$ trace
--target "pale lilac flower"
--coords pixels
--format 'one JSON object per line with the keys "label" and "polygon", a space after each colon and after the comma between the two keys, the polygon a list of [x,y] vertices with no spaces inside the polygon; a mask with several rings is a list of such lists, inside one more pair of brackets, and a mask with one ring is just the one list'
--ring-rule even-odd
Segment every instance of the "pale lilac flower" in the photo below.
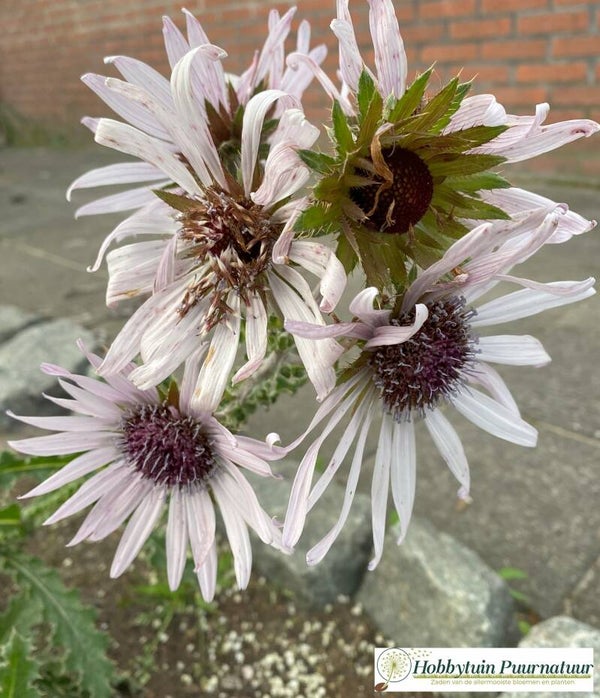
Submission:
{"label": "pale lilac flower", "polygon": [[[289,447],[290,451],[319,426],[321,433],[308,449],[295,476],[283,533],[283,545],[292,547],[302,532],[306,516],[336,474],[356,439],[341,515],[333,529],[307,553],[308,564],[317,564],[329,550],[346,521],[357,486],[367,436],[374,418],[382,417],[371,490],[373,535],[375,554],[369,569],[376,567],[382,555],[389,487],[401,526],[400,544],[406,533],[412,512],[416,478],[415,422],[422,419],[442,457],[460,483],[459,497],[469,496],[469,466],[459,437],[441,409],[449,404],[479,428],[512,443],[530,447],[536,446],[537,431],[522,419],[512,395],[490,363],[541,366],[551,360],[537,339],[526,335],[480,336],[479,329],[534,315],[541,311],[579,301],[594,294],[593,280],[540,283],[508,275],[511,268],[533,254],[554,235],[566,210],[562,207],[517,222],[486,223],[476,228],[449,248],[442,259],[417,276],[393,310],[372,307],[379,291],[371,287],[360,292],[349,307],[356,319],[323,327],[288,322],[288,330],[305,337],[353,337],[362,349],[360,355],[343,373],[342,381],[321,405],[306,432]],[[317,456],[323,442],[344,418],[349,418],[334,453],[315,486],[312,482]],[[524,288],[479,305],[477,300],[500,280],[518,284]]]}
{"label": "pale lilac flower", "polygon": [[[180,161],[184,157],[200,174],[215,164],[214,147],[235,139],[235,121],[238,108],[245,107],[257,90],[266,88],[281,90],[299,100],[312,78],[311,70],[294,71],[286,67],[284,47],[296,9],[292,7],[282,16],[274,9],[269,12],[268,36],[261,50],[256,52],[247,70],[240,77],[226,73],[221,62],[227,55],[225,51],[211,44],[202,26],[190,12],[184,9],[187,39],[168,16],[163,18],[163,32],[166,51],[173,74],[170,81],[147,64],[128,56],[109,56],[104,62],[115,66],[125,81],[94,74],[85,74],[81,80],[131,126],[118,126],[119,134],[134,134],[144,154],[142,163],[124,162],[92,170],[75,180],[68,190],[67,199],[75,189],[112,185],[149,183],[142,186],[95,200],[79,208],[75,216],[91,215],[136,209],[156,201],[152,190],[174,183],[191,182]],[[296,51],[320,64],[327,54],[324,44],[310,50],[310,24],[303,20],[298,30]],[[86,117],[82,121],[94,134],[104,120]],[[105,130],[99,141],[118,149],[110,143],[111,133]],[[213,174],[219,183],[219,165]],[[274,105],[277,114],[282,105]]]}
{"label": "pale lilac flower", "polygon": [[[337,0],[337,16],[330,25],[338,40],[340,89],[308,55],[289,54],[288,65],[311,69],[333,101],[331,136],[335,157],[315,162],[319,180],[314,190],[314,215],[321,217],[323,225],[339,235],[339,247],[349,269],[360,262],[369,283],[387,293],[406,283],[405,262],[410,261],[426,268],[446,250],[450,239],[458,239],[485,220],[498,220],[542,205],[527,191],[513,187],[493,170],[499,166],[530,159],[598,131],[600,125],[585,118],[544,125],[550,106],[538,104],[532,116],[513,116],[490,94],[467,96],[470,85],[455,78],[437,91],[431,90],[432,68],[408,83],[407,59],[392,0],[369,0],[369,20],[375,63],[370,68],[361,57],[347,0]],[[595,223],[570,212],[564,216],[552,242],[562,242],[577,234],[593,229]]]}
{"label": "pale lilac flower", "polygon": [[[312,67],[331,97],[338,100],[348,115],[356,115],[356,99],[361,73],[365,70],[371,75],[379,92],[384,100],[393,97],[400,100],[407,88],[408,63],[392,0],[369,0],[369,20],[375,58],[375,71],[371,70],[364,62],[360,54],[349,9],[349,0],[337,0],[337,18],[331,22],[331,27],[339,42],[339,70],[343,86],[341,93],[331,83],[323,79],[323,71],[312,63],[310,57],[305,54],[291,54],[288,60],[292,65]],[[509,162],[517,162],[535,157],[580,138],[589,136],[598,131],[600,127],[596,122],[586,119],[578,119],[542,126],[549,112],[549,105],[545,103],[537,105],[535,116],[510,116],[491,93],[464,98],[442,133],[448,134],[478,125],[495,126],[508,126],[507,130],[489,143],[471,151],[503,156]]]}
{"label": "pale lilac flower", "polygon": [[[53,524],[94,504],[70,544],[104,539],[128,520],[112,562],[110,577],[118,577],[129,567],[160,520],[164,507],[168,504],[166,539],[168,585],[173,591],[179,586],[185,567],[189,542],[201,591],[207,602],[214,597],[217,574],[217,553],[215,537],[215,507],[220,510],[233,555],[237,583],[242,590],[248,584],[252,560],[248,528],[252,528],[264,543],[279,547],[280,532],[261,507],[251,486],[243,474],[244,468],[261,476],[273,475],[266,461],[280,458],[281,450],[247,437],[234,435],[219,423],[208,406],[192,400],[198,356],[187,363],[179,395],[172,391],[164,398],[155,388],[141,391],[129,379],[131,366],[103,381],[72,373],[56,365],[43,364],[43,372],[56,377],[70,398],[46,397],[54,403],[74,412],[74,416],[34,417],[12,416],[28,424],[58,433],[10,442],[11,446],[22,453],[38,456],[77,454],[74,460],[22,497],[39,496],[53,491],[95,472],[44,524]],[[94,369],[101,363],[99,357],[85,352]]]}
{"label": "pale lilac flower", "polygon": [[[153,191],[144,189],[151,199],[142,201],[135,193],[135,206],[142,206],[106,237],[92,270],[97,270],[110,244],[134,236],[144,239],[112,251],[107,257],[109,272],[108,305],[128,297],[149,296],[116,337],[100,369],[102,375],[122,370],[138,353],[143,362],[130,376],[140,388],[149,388],[169,376],[202,342],[213,339],[199,378],[199,400],[210,381],[223,388],[236,359],[242,317],[245,321],[247,362],[234,375],[236,382],[253,374],[261,365],[267,349],[267,322],[271,302],[286,319],[322,322],[321,313],[332,311],[345,285],[345,272],[332,251],[317,241],[293,240],[293,227],[307,200],[300,195],[310,173],[297,155],[298,148],[311,148],[319,133],[305,118],[297,97],[306,81],[291,86],[280,55],[293,11],[281,18],[271,12],[269,38],[252,68],[239,79],[235,103],[221,64],[222,50],[205,42],[199,25],[188,12],[188,43],[169,20],[165,25],[166,45],[172,67],[171,84],[130,59],[113,59],[127,81],[93,78],[99,95],[131,123],[101,119],[93,125],[97,142],[141,159],[141,172],[153,167],[165,175]],[[327,364],[340,348],[332,339],[316,344],[300,339],[295,344],[320,398],[332,388],[336,377]],[[85,174],[74,186],[115,183],[114,170]],[[320,283],[320,304],[315,301],[309,284],[297,267],[317,276]],[[268,138],[268,156],[263,152],[265,119],[277,114],[277,126]],[[299,38],[300,49],[308,51],[308,26],[302,25]],[[96,201],[84,213],[99,213],[107,203]],[[271,88],[250,96],[264,79]],[[118,170],[129,173],[136,166],[130,163]],[[240,125],[239,105],[244,107]]]}
{"label": "pale lilac flower", "polygon": [[[99,372],[104,375],[120,370],[139,354],[144,364],[133,371],[131,378],[142,389],[157,384],[171,374],[203,341],[212,340],[197,383],[200,395],[211,381],[222,387],[213,391],[215,395],[223,390],[237,355],[242,315],[245,319],[247,361],[237,372],[233,380],[243,380],[259,368],[267,351],[267,319],[271,301],[284,318],[325,324],[320,313],[332,311],[344,289],[346,277],[341,264],[330,249],[318,241],[293,239],[293,226],[306,201],[292,198],[305,183],[309,172],[297,157],[296,148],[310,146],[319,133],[297,108],[285,109],[279,121],[261,177],[257,182],[259,141],[266,113],[278,101],[294,101],[280,90],[268,90],[253,97],[245,109],[242,126],[239,182],[223,170],[212,170],[207,181],[188,187],[182,179],[181,188],[128,218],[105,240],[94,268],[98,266],[110,242],[132,235],[160,235],[160,239],[136,242],[108,253],[109,278],[107,304],[141,295],[150,296],[126,323],[110,348]],[[320,398],[334,386],[335,374],[329,366],[332,357],[339,355],[339,347],[333,339],[315,343],[299,338],[295,345]],[[99,126],[96,135],[115,145],[122,125],[112,122]],[[317,304],[306,279],[291,263],[320,278],[321,304]],[[132,153],[136,139],[124,133],[118,147]],[[220,176],[225,179],[222,185],[210,184]],[[214,150],[212,159],[219,164],[219,154]],[[189,149],[185,158],[193,161]],[[137,154],[149,157],[145,150]]]}

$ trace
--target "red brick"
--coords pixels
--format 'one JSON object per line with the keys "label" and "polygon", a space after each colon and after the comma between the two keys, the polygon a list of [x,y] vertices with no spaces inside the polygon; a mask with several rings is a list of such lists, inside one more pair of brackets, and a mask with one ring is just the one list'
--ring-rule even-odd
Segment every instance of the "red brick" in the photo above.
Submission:
{"label": "red brick", "polygon": [[484,59],[491,60],[500,60],[504,61],[513,59],[534,58],[541,58],[545,56],[547,52],[547,42],[544,40],[531,40],[525,41],[517,39],[509,39],[505,40],[493,42],[491,41],[483,43],[481,50],[481,54]]}
{"label": "red brick", "polygon": [[578,82],[583,81],[587,78],[588,67],[586,63],[580,62],[575,63],[549,64],[537,64],[521,65],[517,67],[516,74],[516,78],[517,82],[529,83],[546,82]]}
{"label": "red brick", "polygon": [[548,93],[547,89],[542,87],[533,88],[523,87],[498,87],[493,91],[499,102],[506,106],[512,106],[517,105],[521,107],[525,106],[531,109],[535,104],[547,101]]}
{"label": "red brick", "polygon": [[548,0],[482,0],[482,10],[485,14],[513,12],[525,9],[544,9],[548,7]]}
{"label": "red brick", "polygon": [[433,23],[429,22],[426,24],[412,24],[402,29],[402,34],[405,45],[408,47],[413,43],[423,43],[421,42],[440,39],[445,33],[445,27],[440,23]]}
{"label": "red brick", "polygon": [[582,56],[596,56],[600,55],[600,37],[596,36],[557,37],[553,39],[552,52],[554,56],[559,57]]}
{"label": "red brick", "polygon": [[552,103],[562,106],[571,106],[575,104],[595,107],[597,117],[600,111],[600,85],[595,86],[560,87],[554,90],[552,97]]}
{"label": "red brick", "polygon": [[428,19],[446,17],[466,16],[474,13],[476,9],[476,4],[475,0],[423,0],[418,3],[420,17]]}
{"label": "red brick", "polygon": [[479,48],[478,44],[472,43],[464,44],[442,44],[428,45],[423,48],[420,54],[421,60],[428,64],[430,64],[436,61],[441,62],[446,62],[469,61],[474,60],[479,55]]}
{"label": "red brick", "polygon": [[500,18],[498,19],[452,22],[450,25],[450,36],[455,39],[475,39],[489,37],[505,36],[511,32],[512,22],[510,18]]}
{"label": "red brick", "polygon": [[518,18],[517,23],[517,29],[518,33],[527,34],[546,34],[584,31],[589,28],[590,22],[589,14],[587,10],[569,12],[557,12],[532,15]]}

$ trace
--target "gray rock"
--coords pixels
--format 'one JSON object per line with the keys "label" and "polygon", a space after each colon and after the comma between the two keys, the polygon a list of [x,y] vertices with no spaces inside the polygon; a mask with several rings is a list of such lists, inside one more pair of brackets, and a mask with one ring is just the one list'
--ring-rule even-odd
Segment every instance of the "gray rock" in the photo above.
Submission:
{"label": "gray rock", "polygon": [[[597,677],[600,663],[600,630],[592,626],[574,619],[567,616],[556,616],[534,626],[518,645],[522,647],[590,647],[594,648],[595,674]],[[594,693],[574,692],[535,693],[536,698],[569,698],[576,695],[581,698],[597,698],[600,694],[599,679],[596,677]],[[500,698],[519,698],[533,695],[530,693],[518,692],[502,693]]]}
{"label": "gray rock", "polygon": [[44,362],[55,363],[71,371],[75,371],[86,365],[87,361],[78,349],[75,343],[80,337],[91,350],[95,344],[94,336],[88,331],[67,319],[58,319],[40,323],[28,328],[19,333],[0,347],[0,426],[5,427],[16,426],[16,423],[5,414],[6,409],[23,414],[50,412],[58,410],[48,401],[43,399],[42,392],[47,391],[56,385],[56,379],[41,372],[40,364]]}
{"label": "gray rock", "polygon": [[600,605],[599,601],[600,579],[600,558],[599,556],[581,578],[565,603],[565,609],[568,614],[580,619],[584,619],[588,623],[600,628]]}
{"label": "gray rock", "polygon": [[448,535],[437,530],[428,521],[413,519],[407,537],[401,546],[396,545],[397,532],[393,529],[387,533],[383,558],[376,570],[368,573],[357,598],[384,634],[398,646],[415,647],[506,646],[513,631],[514,618],[512,598],[504,582],[473,552]]}
{"label": "gray rock", "polygon": [[9,305],[0,305],[0,342],[3,342],[34,323],[41,319],[32,313],[26,312],[15,306]]}
{"label": "gray rock", "polygon": [[[317,608],[335,601],[339,595],[353,596],[359,586],[368,564],[371,552],[372,540],[370,521],[370,497],[357,494],[347,521],[339,536],[326,556],[317,566],[308,567],[305,560],[306,552],[332,528],[339,515],[343,493],[342,488],[332,483],[309,514],[303,534],[294,552],[290,556],[264,545],[253,545],[255,569],[261,574],[294,593],[299,602],[310,607]],[[277,481],[271,479],[253,478],[253,484],[263,508],[270,514],[283,521],[296,464],[276,464],[276,471],[286,474],[286,479]]]}

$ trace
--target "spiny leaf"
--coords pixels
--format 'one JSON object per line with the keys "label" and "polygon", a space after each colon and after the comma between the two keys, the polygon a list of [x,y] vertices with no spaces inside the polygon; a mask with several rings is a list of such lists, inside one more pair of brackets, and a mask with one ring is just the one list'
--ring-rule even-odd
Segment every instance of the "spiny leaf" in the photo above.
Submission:
{"label": "spiny leaf", "polygon": [[342,158],[350,152],[354,150],[355,146],[353,137],[345,115],[338,101],[334,101],[332,112],[332,119],[333,131],[335,138],[338,152]]}
{"label": "spiny leaf", "polygon": [[487,170],[500,164],[506,160],[500,156],[481,154],[447,154],[436,156],[428,161],[428,167],[433,177],[457,175],[464,176]]}
{"label": "spiny leaf", "polygon": [[370,145],[381,122],[382,118],[383,100],[378,91],[374,91],[371,100],[366,108],[359,121],[360,125],[360,130],[357,138],[356,147],[360,149],[364,146],[370,146]]}
{"label": "spiny leaf", "polygon": [[440,135],[430,135],[426,134],[415,138],[411,140],[411,147],[416,150],[420,148],[424,150],[424,155],[428,152],[443,151],[454,153],[462,153],[477,147],[492,140],[505,131],[507,127],[502,125],[492,127],[480,126]]}
{"label": "spiny leaf", "polygon": [[332,221],[329,212],[326,208],[317,204],[314,204],[301,213],[293,228],[298,231],[312,231],[312,237],[321,234],[326,234],[331,231]]}
{"label": "spiny leaf", "polygon": [[385,120],[391,123],[396,123],[411,116],[419,106],[433,70],[433,66],[416,78],[410,86],[385,117]]}
{"label": "spiny leaf", "polygon": [[32,658],[32,648],[29,641],[13,630],[6,645],[2,649],[2,664],[0,664],[0,695],[4,698],[39,698],[39,694],[32,684],[39,673],[39,663]]}
{"label": "spiny leaf", "polygon": [[40,622],[41,606],[39,599],[30,595],[26,590],[20,590],[20,594],[12,596],[5,611],[0,616],[0,645],[6,644],[10,634],[13,629],[17,631],[25,637],[30,636],[31,630],[34,626]]}
{"label": "spiny leaf", "polygon": [[336,164],[336,160],[330,156],[323,153],[318,153],[310,150],[300,149],[297,152],[302,161],[310,168],[314,171],[320,174],[327,174],[332,171]]}
{"label": "spiny leaf", "polygon": [[484,190],[511,188],[511,183],[495,172],[482,172],[471,175],[463,176],[456,176],[448,177],[445,183],[454,188],[471,194]]}
{"label": "spiny leaf", "polygon": [[152,190],[155,195],[171,207],[181,212],[186,212],[193,209],[196,204],[194,201],[187,197],[164,190],[154,189],[156,190]]}
{"label": "spiny leaf", "polygon": [[377,92],[375,84],[371,76],[368,71],[363,70],[359,78],[357,97],[357,99],[359,110],[359,121],[362,121],[372,100],[375,93]]}
{"label": "spiny leaf", "polygon": [[458,79],[454,78],[424,106],[422,114],[411,123],[411,131],[418,133],[422,133],[428,131],[440,131],[443,126],[439,126],[440,121],[449,109],[455,96],[458,85]]}
{"label": "spiny leaf", "polygon": [[20,554],[12,556],[4,561],[5,568],[10,568],[18,585],[40,601],[43,611],[44,621],[48,624],[54,644],[64,649],[65,653],[64,662],[65,669],[78,677],[80,688],[95,698],[110,698],[111,694],[110,682],[113,676],[113,666],[106,656],[107,638],[95,627],[95,610],[82,604],[77,592],[66,588],[55,571],[49,569],[40,561],[35,558]]}

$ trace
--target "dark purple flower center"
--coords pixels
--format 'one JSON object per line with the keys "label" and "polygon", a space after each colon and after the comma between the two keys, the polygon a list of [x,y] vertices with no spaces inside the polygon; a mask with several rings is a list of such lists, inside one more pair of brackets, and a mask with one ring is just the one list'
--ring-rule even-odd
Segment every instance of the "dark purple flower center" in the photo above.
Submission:
{"label": "dark purple flower center", "polygon": [[382,155],[393,177],[389,184],[375,174],[373,178],[383,183],[350,189],[350,197],[364,212],[368,218],[366,222],[367,227],[390,234],[405,234],[425,215],[431,202],[433,194],[433,179],[425,162],[415,152],[400,147],[381,151]]}
{"label": "dark purple flower center", "polygon": [[121,427],[122,431],[121,448],[128,462],[145,478],[151,480],[157,485],[182,486],[201,484],[211,476],[216,467],[216,463],[211,441],[203,432],[202,425],[190,417],[182,416],[175,407],[165,404],[160,405],[140,405],[125,413]]}
{"label": "dark purple flower center", "polygon": [[[474,362],[476,338],[471,334],[469,321],[476,312],[470,308],[465,308],[464,298],[453,297],[428,304],[429,316],[423,326],[411,339],[399,344],[383,346],[374,351],[369,360],[373,373],[373,382],[379,388],[384,405],[397,421],[405,420],[415,413],[423,415],[426,409],[435,407],[441,399],[452,396],[464,381],[464,371]],[[404,326],[414,322],[414,310],[390,321],[393,326]]]}

